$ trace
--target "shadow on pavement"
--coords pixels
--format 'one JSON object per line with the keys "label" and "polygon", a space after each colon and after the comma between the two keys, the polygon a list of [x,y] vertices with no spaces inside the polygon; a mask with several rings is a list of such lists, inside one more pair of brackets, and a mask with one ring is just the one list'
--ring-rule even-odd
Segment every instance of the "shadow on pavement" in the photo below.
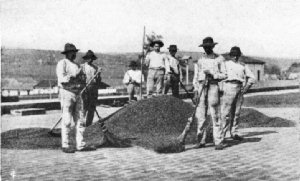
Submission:
{"label": "shadow on pavement", "polygon": [[246,143],[260,142],[262,138],[254,137],[250,138],[245,138],[241,141],[233,140],[226,140],[227,147],[235,146],[236,145]]}
{"label": "shadow on pavement", "polygon": [[242,136],[244,137],[248,137],[260,135],[272,134],[273,133],[279,133],[275,131],[257,131],[255,132],[248,132]]}

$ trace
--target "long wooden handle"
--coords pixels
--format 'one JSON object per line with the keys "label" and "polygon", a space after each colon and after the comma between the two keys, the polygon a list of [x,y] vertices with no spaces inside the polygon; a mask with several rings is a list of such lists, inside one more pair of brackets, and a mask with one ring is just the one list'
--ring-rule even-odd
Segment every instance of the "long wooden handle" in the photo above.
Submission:
{"label": "long wooden handle", "polygon": [[191,125],[194,120],[194,119],[198,105],[199,105],[201,96],[205,87],[207,87],[207,82],[208,82],[207,78],[205,78],[204,83],[199,94],[198,100],[196,104],[192,115],[188,120],[184,129],[180,136],[179,135],[178,139],[180,143],[184,143],[185,141],[185,139],[190,130]]}
{"label": "long wooden handle", "polygon": [[96,74],[92,77],[83,89],[81,90],[80,95],[82,95],[87,88],[98,75],[100,72],[101,71],[97,70]]}
{"label": "long wooden handle", "polygon": [[55,125],[51,128],[49,132],[52,132],[61,121],[62,119],[62,117],[60,117],[60,118]]}
{"label": "long wooden handle", "polygon": [[[179,82],[181,86],[185,91],[187,94],[188,96],[189,94],[189,93],[181,81],[179,81]],[[189,97],[192,101],[195,106],[197,104],[192,97]]]}

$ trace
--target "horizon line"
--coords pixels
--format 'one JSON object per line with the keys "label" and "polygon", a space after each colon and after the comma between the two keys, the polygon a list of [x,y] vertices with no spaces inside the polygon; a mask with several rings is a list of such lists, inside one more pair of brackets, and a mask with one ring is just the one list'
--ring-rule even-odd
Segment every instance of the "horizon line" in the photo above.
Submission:
{"label": "horizon line", "polygon": [[[63,50],[51,49],[44,49],[30,48],[12,47],[1,45],[1,51],[2,49],[2,48],[7,49],[13,49],[18,50],[16,49],[25,50],[36,50],[53,51],[57,51],[59,52]],[[268,58],[281,59],[279,58],[286,59],[300,59],[300,55],[299,57],[289,57],[281,56],[283,57],[277,56],[272,56],[254,55],[244,55],[244,56],[260,58]],[[113,52],[106,51],[108,52],[101,52],[93,51],[97,54],[118,54],[135,53],[142,53],[138,51],[130,51],[122,52],[124,51],[119,52],[111,51]],[[195,51],[181,50],[177,51],[179,52],[183,52],[198,53],[202,53],[202,51]],[[220,54],[224,54],[230,52],[228,51],[229,52],[217,53]],[[86,52],[79,51],[77,52],[84,53]],[[166,52],[164,51],[163,51],[161,52]]]}

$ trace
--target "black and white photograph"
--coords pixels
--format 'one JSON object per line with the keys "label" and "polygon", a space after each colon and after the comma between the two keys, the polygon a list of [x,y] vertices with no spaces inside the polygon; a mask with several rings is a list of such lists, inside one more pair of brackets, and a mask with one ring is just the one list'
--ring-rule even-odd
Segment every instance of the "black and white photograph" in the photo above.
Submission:
{"label": "black and white photograph", "polygon": [[46,180],[93,180],[122,181],[126,180],[173,181],[300,181],[300,1],[295,0],[44,0],[0,0],[1,90],[1,150],[1,181]]}

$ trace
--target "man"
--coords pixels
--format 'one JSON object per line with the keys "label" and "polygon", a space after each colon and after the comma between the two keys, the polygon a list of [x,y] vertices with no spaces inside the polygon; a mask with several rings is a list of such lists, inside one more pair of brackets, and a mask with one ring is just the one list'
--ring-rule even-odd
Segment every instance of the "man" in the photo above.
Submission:
{"label": "man", "polygon": [[169,69],[170,71],[166,73],[164,83],[164,94],[167,94],[169,90],[170,86],[172,89],[172,94],[173,96],[178,98],[179,96],[179,82],[182,81],[182,70],[180,64],[179,66],[179,61],[175,56],[178,50],[176,45],[170,45],[168,49],[169,49],[169,51],[170,55],[167,56],[169,63]]}
{"label": "man", "polygon": [[224,94],[221,101],[221,119],[223,127],[222,128],[222,140],[224,140],[227,131],[229,128],[230,134],[232,139],[237,140],[242,142],[243,138],[239,136],[237,131],[238,125],[238,121],[243,101],[243,96],[254,83],[255,79],[254,74],[250,70],[244,63],[239,60],[242,54],[240,48],[235,46],[231,48],[229,55],[231,60],[226,61],[225,64],[227,70],[228,78],[223,81],[223,88]]}
{"label": "man", "polygon": [[85,86],[85,77],[82,71],[78,65],[74,61],[76,57],[76,54],[79,50],[73,44],[67,43],[65,46],[64,51],[60,53],[65,54],[65,58],[59,61],[57,65],[56,71],[58,79],[58,83],[61,102],[62,112],[62,147],[62,151],[66,153],[74,153],[75,149],[70,145],[70,138],[69,136],[71,128],[71,124],[72,118],[76,125],[76,149],[79,151],[84,151],[95,150],[95,148],[86,146],[83,135],[85,130],[85,124],[83,106],[83,101],[80,92]]}
{"label": "man", "polygon": [[161,96],[163,88],[164,75],[166,71],[169,72],[168,60],[166,55],[164,53],[160,52],[160,48],[164,46],[163,42],[160,40],[154,40],[154,41],[150,43],[150,47],[152,47],[153,51],[152,51],[148,54],[147,55],[145,59],[146,66],[150,67],[149,68],[147,79],[147,98],[152,97],[154,85],[156,85],[156,94]]}
{"label": "man", "polygon": [[195,65],[193,84],[199,95],[202,89],[204,90],[198,100],[200,101],[196,110],[195,117],[197,121],[197,134],[198,142],[195,148],[205,147],[206,130],[207,124],[209,127],[210,123],[206,121],[207,113],[207,109],[209,108],[211,116],[213,127],[213,134],[215,146],[215,150],[221,150],[226,146],[222,143],[221,136],[221,127],[220,123],[218,119],[219,95],[219,89],[218,82],[226,78],[226,72],[224,66],[224,58],[220,55],[213,52],[213,49],[217,43],[215,43],[211,37],[206,37],[203,42],[199,47],[203,47],[205,53],[201,55],[198,61]]}
{"label": "man", "polygon": [[140,85],[144,80],[144,78],[140,70],[137,70],[137,65],[136,61],[131,61],[129,64],[129,70],[125,73],[124,77],[123,82],[127,87],[127,91],[129,95],[129,102],[132,102],[134,99],[134,95],[137,94],[137,100],[141,100],[141,98],[139,94],[140,89]]}
{"label": "man", "polygon": [[[93,121],[95,110],[96,112],[96,105],[98,97],[98,89],[101,83],[100,68],[93,64],[93,61],[97,59],[93,51],[89,50],[88,50],[86,54],[82,58],[86,61],[85,63],[81,65],[82,69],[86,76],[86,83],[90,83],[86,90],[84,94],[84,104],[86,125],[87,127],[91,125]],[[96,77],[93,79],[91,78]]]}

